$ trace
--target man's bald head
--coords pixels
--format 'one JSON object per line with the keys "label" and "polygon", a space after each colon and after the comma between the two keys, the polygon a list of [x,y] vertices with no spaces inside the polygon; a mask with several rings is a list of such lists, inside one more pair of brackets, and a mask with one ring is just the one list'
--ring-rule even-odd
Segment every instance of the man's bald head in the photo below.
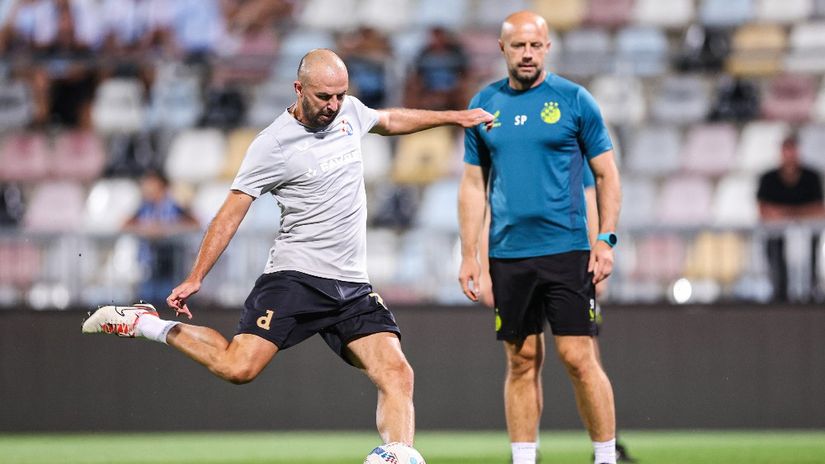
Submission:
{"label": "man's bald head", "polygon": [[549,28],[544,18],[538,14],[528,11],[521,11],[512,14],[507,17],[502,24],[500,38],[503,40],[514,32],[522,29],[535,30],[546,38],[549,38]]}
{"label": "man's bald head", "polygon": [[343,61],[336,53],[329,49],[314,49],[307,53],[301,60],[298,69],[297,76],[299,81],[305,85],[313,83],[338,81],[348,78],[347,70]]}
{"label": "man's bald head", "polygon": [[348,73],[345,65],[339,56],[329,49],[314,49],[305,55],[301,60],[298,68],[297,79],[293,84],[297,95],[297,103],[294,115],[300,122],[309,127],[315,128],[324,127],[331,123],[338,113],[344,100],[348,87]]}
{"label": "man's bald head", "polygon": [[545,78],[544,61],[545,57],[550,48],[549,31],[546,21],[541,16],[529,11],[521,11],[512,14],[506,18],[502,25],[499,42],[500,48],[504,55],[508,70],[510,86],[515,89],[524,90],[539,84]]}

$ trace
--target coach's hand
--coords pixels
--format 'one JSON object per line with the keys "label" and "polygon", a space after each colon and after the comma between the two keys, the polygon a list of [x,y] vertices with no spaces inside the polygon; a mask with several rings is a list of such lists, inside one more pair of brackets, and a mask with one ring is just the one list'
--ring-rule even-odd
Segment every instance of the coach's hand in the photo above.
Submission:
{"label": "coach's hand", "polygon": [[459,280],[464,294],[472,301],[477,302],[479,299],[479,286],[480,264],[476,258],[466,258],[462,260],[459,275]]}
{"label": "coach's hand", "polygon": [[592,247],[588,268],[588,272],[593,272],[593,284],[598,283],[607,278],[612,273],[614,257],[613,250],[610,245],[600,240]]}
{"label": "coach's hand", "polygon": [[474,109],[458,111],[457,123],[465,128],[469,128],[474,127],[480,124],[484,124],[491,123],[494,119],[493,115],[480,108],[476,108]]}
{"label": "coach's hand", "polygon": [[186,299],[199,291],[201,284],[199,281],[187,280],[172,290],[171,294],[167,298],[167,303],[176,313],[176,315],[184,314],[190,319],[194,318],[186,302]]}

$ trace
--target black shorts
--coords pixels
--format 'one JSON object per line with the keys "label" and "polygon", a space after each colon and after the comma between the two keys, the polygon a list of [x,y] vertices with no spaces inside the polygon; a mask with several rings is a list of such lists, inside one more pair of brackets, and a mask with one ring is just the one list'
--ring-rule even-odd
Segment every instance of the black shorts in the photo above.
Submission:
{"label": "black shorts", "polygon": [[595,307],[595,287],[592,281],[593,275],[587,271],[590,251],[573,251],[547,256],[513,259],[490,258],[490,271],[496,308],[496,333],[499,340],[516,341],[523,340],[526,336],[543,332],[544,320],[548,320],[553,335],[598,335]]}
{"label": "black shorts", "polygon": [[346,362],[353,364],[346,354],[346,345],[351,341],[366,335],[383,332],[391,332],[400,337],[400,331],[392,314],[384,305],[380,296],[373,292],[370,284],[340,281],[313,276],[296,271],[280,271],[260,276],[245,303],[245,307],[236,333],[255,334],[275,344],[281,351],[299,343],[316,334],[320,334],[326,343]]}

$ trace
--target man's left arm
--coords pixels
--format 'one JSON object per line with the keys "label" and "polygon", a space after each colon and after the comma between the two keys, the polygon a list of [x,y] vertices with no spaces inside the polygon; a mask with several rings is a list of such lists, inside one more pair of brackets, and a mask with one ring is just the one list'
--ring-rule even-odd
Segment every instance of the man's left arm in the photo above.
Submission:
{"label": "man's left arm", "polygon": [[[589,163],[596,181],[596,192],[598,209],[599,233],[615,233],[621,204],[621,196],[620,177],[616,164],[613,150],[609,150],[590,159]],[[597,240],[593,247],[589,268],[594,274],[594,282],[597,283],[610,275],[613,267],[613,251],[611,246],[603,241]]]}
{"label": "man's left arm", "polygon": [[401,108],[378,110],[379,118],[377,123],[369,132],[384,135],[401,135],[416,132],[443,125],[455,125],[467,128],[473,127],[477,125],[491,122],[494,116],[482,109],[478,108],[468,110],[446,111],[437,111]]}

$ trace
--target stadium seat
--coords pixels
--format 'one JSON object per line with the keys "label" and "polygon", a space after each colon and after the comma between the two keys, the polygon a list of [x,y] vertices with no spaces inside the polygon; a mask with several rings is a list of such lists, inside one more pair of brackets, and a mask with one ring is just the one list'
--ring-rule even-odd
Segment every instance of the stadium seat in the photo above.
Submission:
{"label": "stadium seat", "polygon": [[711,222],[711,211],[713,188],[711,181],[704,177],[688,175],[684,176],[677,175],[669,178],[663,183],[658,200],[656,217],[660,223],[675,226],[690,226],[694,227],[706,225]]}
{"label": "stadium seat", "polygon": [[704,25],[712,27],[728,27],[741,25],[751,20],[754,15],[754,0],[702,0],[699,10],[699,18]]}
{"label": "stadium seat", "polygon": [[18,81],[11,81],[0,79],[0,131],[6,131],[12,129],[19,129],[25,127],[31,120],[33,111],[29,87],[24,82]]}
{"label": "stadium seat", "polygon": [[415,4],[415,11],[412,17],[413,25],[422,28],[428,28],[439,26],[451,29],[461,29],[466,23],[471,0],[454,0],[447,2],[440,0],[418,0]]}
{"label": "stadium seat", "polygon": [[693,0],[670,0],[666,1],[656,0],[636,0],[633,15],[635,22],[641,24],[669,28],[679,28],[684,26],[692,21],[695,14]]}
{"label": "stadium seat", "polygon": [[391,141],[388,137],[384,137],[376,134],[369,134],[361,139],[361,146],[363,169],[365,182],[369,185],[375,183],[386,182],[390,174],[392,163],[392,154]]}
{"label": "stadium seat", "polygon": [[583,21],[587,12],[587,2],[584,0],[532,0],[532,8],[529,9],[535,12],[544,18],[547,22],[551,30],[564,31],[573,29],[579,26]]}
{"label": "stadium seat", "polygon": [[619,27],[628,23],[632,17],[634,0],[590,0],[587,14],[585,19],[585,23],[590,25],[613,28]]}
{"label": "stadium seat", "polygon": [[231,182],[224,182],[216,181],[214,182],[204,182],[197,190],[191,202],[190,209],[192,214],[200,224],[209,224],[217,213],[227,196],[230,190]]}
{"label": "stadium seat", "polygon": [[748,124],[743,128],[740,138],[738,157],[739,161],[737,165],[742,172],[757,175],[778,165],[780,159],[781,143],[789,130],[788,123],[768,121],[755,121]]}
{"label": "stadium seat", "polygon": [[72,131],[65,131],[56,136],[54,143],[53,158],[50,166],[52,174],[58,178],[63,178],[81,181],[90,181],[100,176],[103,171],[106,161],[106,154],[103,142],[94,131],[74,130]]}
{"label": "stadium seat", "polygon": [[564,35],[564,49],[559,65],[559,72],[564,75],[588,77],[608,72],[612,70],[611,58],[612,54],[612,42],[608,32],[600,28],[585,28],[573,30]]}
{"label": "stadium seat", "polygon": [[261,129],[269,125],[292,104],[296,101],[296,95],[293,86],[297,64],[297,60],[295,64],[295,69],[292,69],[292,75],[288,77],[272,78],[265,81],[254,87],[251,106],[247,112],[247,124],[253,127]]}
{"label": "stadium seat", "polygon": [[200,90],[201,83],[198,75],[194,71],[187,69],[179,63],[173,63],[158,66],[154,83],[151,90],[151,104],[149,112],[149,121],[152,127],[175,130],[184,129],[194,126],[200,118],[203,111],[203,97]]}
{"label": "stadium seat", "polygon": [[794,73],[816,73],[820,74],[825,72],[825,21],[819,21],[817,22],[796,24],[792,29],[789,39],[791,50],[786,56],[784,66],[787,71]]}
{"label": "stadium seat", "polygon": [[[339,31],[349,30],[357,26],[358,1],[354,0],[307,0],[303,6],[302,11],[299,11],[297,19],[301,26],[299,30],[309,29]],[[316,47],[308,46],[304,52]]]}
{"label": "stadium seat", "polygon": [[679,130],[673,126],[661,125],[645,125],[640,127],[631,135],[626,157],[623,164],[631,173],[652,176],[665,176],[675,172],[681,168],[680,150],[682,142],[682,138]]}
{"label": "stadium seat", "polygon": [[450,171],[452,151],[453,147],[452,142],[453,135],[451,129],[446,127],[439,127],[425,131],[408,135],[399,139],[392,172],[392,180],[397,183],[404,184],[427,184],[435,181],[447,175]]}
{"label": "stadium seat", "polygon": [[[260,232],[264,232],[267,238],[276,236],[279,230],[281,210],[277,202],[272,195],[268,194],[260,197],[253,202],[246,216],[240,226],[239,230],[247,230]],[[228,193],[228,185],[221,183],[217,183],[214,191],[210,192],[209,195],[215,195],[216,198],[220,198],[220,192],[223,188],[223,199]],[[202,221],[201,224],[207,224]]]}
{"label": "stadium seat", "polygon": [[825,147],[825,125],[821,123],[817,124],[810,124],[805,126],[799,130],[800,157],[803,162],[817,169],[821,172],[825,172],[825,157],[823,154],[823,147]]}
{"label": "stadium seat", "polygon": [[400,248],[400,241],[395,231],[388,229],[368,229],[367,234],[367,270],[369,275],[370,281],[375,288],[380,288],[392,282],[398,268],[398,251]]}
{"label": "stadium seat", "polygon": [[227,135],[226,146],[226,153],[224,156],[224,164],[220,175],[220,179],[230,181],[234,179],[246,154],[248,148],[259,132],[257,129],[247,128],[240,128],[232,131]]}
{"label": "stadium seat", "polygon": [[0,237],[0,285],[16,287],[25,289],[32,284],[40,273],[42,258],[42,253],[30,238],[16,237]]}
{"label": "stadium seat", "polygon": [[748,174],[731,174],[722,178],[717,185],[713,201],[713,225],[721,227],[754,227],[758,221],[758,211],[756,198],[757,186],[757,180],[755,176]]}
{"label": "stadium seat", "polygon": [[132,133],[139,131],[144,127],[145,117],[144,92],[142,84],[138,79],[120,78],[112,78],[102,82],[98,87],[92,108],[92,121],[96,130],[105,133],[119,132]]}
{"label": "stadium seat", "polygon": [[614,66],[617,73],[626,73],[646,77],[658,76],[666,71],[668,64],[668,44],[667,39],[663,31],[657,28],[648,26],[628,26],[618,32],[616,38],[616,54]]}
{"label": "stadium seat", "polygon": [[812,118],[819,122],[825,122],[825,82],[824,80],[818,92],[814,105],[813,113]]}
{"label": "stadium seat", "polygon": [[90,233],[98,233],[107,234],[119,232],[125,224],[137,211],[141,202],[141,194],[139,185],[133,179],[120,178],[102,179],[94,183],[86,199],[83,217],[83,229]]}
{"label": "stadium seat", "polygon": [[683,75],[665,77],[657,90],[651,104],[651,114],[654,120],[665,123],[674,124],[688,124],[703,121],[707,117],[711,104],[709,90],[706,83],[699,76]]}
{"label": "stadium seat", "polygon": [[644,120],[646,115],[646,107],[644,99],[644,89],[642,83],[638,78],[631,76],[609,75],[602,75],[595,78],[590,86],[590,90],[599,105],[604,118],[609,124],[618,126],[638,124]]}
{"label": "stadium seat", "polygon": [[483,27],[492,27],[499,28],[504,18],[516,11],[526,10],[530,7],[530,3],[526,0],[512,0],[505,2],[498,0],[471,0],[473,4],[468,11],[475,13],[473,20],[476,25]]}
{"label": "stadium seat", "polygon": [[789,24],[807,19],[813,13],[813,4],[811,0],[757,0],[756,5],[756,20],[763,22],[773,22]]}
{"label": "stadium seat", "polygon": [[736,147],[738,132],[732,124],[693,125],[688,131],[685,138],[685,143],[681,155],[684,171],[691,173],[712,176],[717,176],[725,174],[736,166]]}
{"label": "stadium seat", "polygon": [[359,24],[385,32],[391,32],[407,28],[411,22],[411,13],[413,8],[410,4],[411,0],[360,0],[357,13],[357,16]]}
{"label": "stadium seat", "polygon": [[734,34],[732,44],[732,53],[726,62],[726,70],[736,76],[771,76],[778,73],[782,66],[782,56],[787,44],[787,38],[784,30],[781,26],[773,24],[748,24],[738,28]]}
{"label": "stadium seat", "polygon": [[730,285],[738,278],[743,269],[745,261],[745,243],[741,236],[733,232],[717,232],[703,231],[696,236],[690,245],[686,254],[686,262],[684,274],[688,279],[709,279],[725,285]]}
{"label": "stadium seat", "polygon": [[670,233],[645,235],[637,240],[636,251],[638,264],[634,277],[642,279],[649,279],[661,283],[669,283],[675,279],[683,276],[685,263],[686,245],[683,237]]}
{"label": "stadium seat", "polygon": [[189,129],[178,134],[174,139],[168,153],[164,168],[165,173],[170,180],[183,182],[198,183],[216,178],[220,173],[224,165],[225,141],[221,131],[214,129]]}
{"label": "stadium seat", "polygon": [[57,182],[42,183],[36,186],[29,201],[23,224],[26,230],[36,232],[50,232],[71,233],[80,229],[83,224],[83,210],[86,196],[83,187],[78,183],[67,181],[55,181]]}
{"label": "stadium seat", "polygon": [[420,205],[415,222],[416,226],[433,231],[458,233],[458,218],[456,208],[445,206],[455,204],[458,193],[458,180],[454,179],[444,179],[425,187]]}
{"label": "stadium seat", "polygon": [[641,228],[653,225],[656,221],[656,207],[657,189],[653,180],[649,177],[637,176],[628,176],[622,179],[622,185],[623,203],[626,205],[633,205],[633,208],[625,208],[622,212],[621,222],[622,227],[635,228]]}
{"label": "stadium seat", "polygon": [[50,163],[48,142],[44,133],[40,132],[17,132],[5,135],[0,143],[0,181],[14,181],[29,182],[43,179],[48,173]]}
{"label": "stadium seat", "polygon": [[804,122],[810,119],[815,100],[816,84],[812,76],[798,75],[783,75],[775,78],[769,83],[762,101],[762,113],[765,118],[781,120],[792,122]]}

